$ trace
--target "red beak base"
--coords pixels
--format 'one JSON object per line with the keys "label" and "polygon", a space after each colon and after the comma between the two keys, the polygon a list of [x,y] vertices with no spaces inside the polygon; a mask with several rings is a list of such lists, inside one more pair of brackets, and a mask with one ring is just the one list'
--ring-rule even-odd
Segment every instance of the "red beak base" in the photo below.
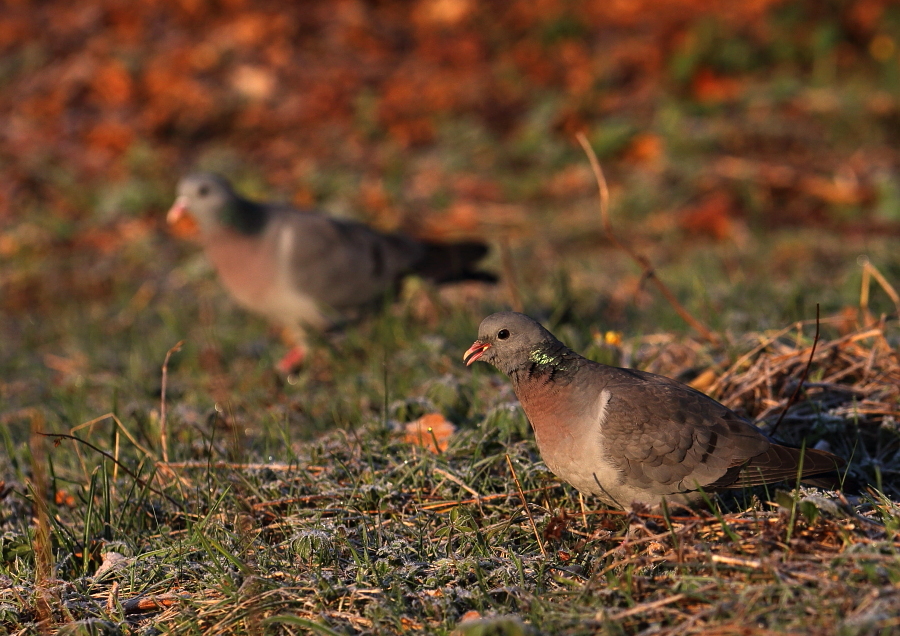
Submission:
{"label": "red beak base", "polygon": [[474,362],[483,356],[483,355],[492,345],[488,343],[480,341],[475,341],[471,347],[464,353],[463,360],[468,367]]}

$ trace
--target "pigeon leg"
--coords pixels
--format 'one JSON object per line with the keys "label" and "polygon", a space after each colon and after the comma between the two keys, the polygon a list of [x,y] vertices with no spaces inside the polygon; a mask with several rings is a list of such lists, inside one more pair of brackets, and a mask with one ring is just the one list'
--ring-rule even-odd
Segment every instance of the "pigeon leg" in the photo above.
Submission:
{"label": "pigeon leg", "polygon": [[301,345],[296,345],[289,350],[276,365],[277,370],[284,375],[288,375],[295,371],[299,370],[303,365],[304,360],[306,356],[306,348]]}
{"label": "pigeon leg", "polygon": [[307,353],[307,346],[305,330],[298,326],[290,326],[283,329],[281,333],[281,339],[286,345],[290,347],[288,351],[276,365],[276,370],[283,375],[288,375],[299,370],[303,366]]}

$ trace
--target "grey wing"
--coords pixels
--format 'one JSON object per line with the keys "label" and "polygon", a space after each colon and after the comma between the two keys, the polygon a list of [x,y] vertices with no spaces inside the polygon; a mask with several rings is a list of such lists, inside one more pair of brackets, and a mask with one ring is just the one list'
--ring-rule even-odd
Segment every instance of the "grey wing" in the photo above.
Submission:
{"label": "grey wing", "polygon": [[623,369],[611,369],[612,377],[605,387],[611,393],[603,426],[604,436],[608,444],[609,459],[617,466],[626,484],[660,494],[693,491],[701,487],[716,489],[733,483],[748,460],[767,451],[772,444],[759,430],[722,405],[705,395],[671,379],[642,372]]}
{"label": "grey wing", "polygon": [[331,218],[314,212],[295,212],[281,215],[278,220],[283,241],[287,244],[291,282],[301,292],[332,309],[342,311],[365,305],[392,289],[422,256],[424,249],[422,245],[410,238],[400,235],[379,233],[362,224]]}

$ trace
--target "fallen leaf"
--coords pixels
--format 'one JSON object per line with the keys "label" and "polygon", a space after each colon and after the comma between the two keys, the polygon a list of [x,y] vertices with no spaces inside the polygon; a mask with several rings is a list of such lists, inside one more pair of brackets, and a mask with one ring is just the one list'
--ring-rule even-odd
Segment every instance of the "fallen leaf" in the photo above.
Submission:
{"label": "fallen leaf", "polygon": [[262,67],[249,65],[241,65],[235,71],[231,79],[232,85],[237,92],[250,99],[262,101],[267,99],[273,95],[276,87],[276,76],[268,70]]}
{"label": "fallen leaf", "polygon": [[481,614],[475,610],[469,610],[461,617],[460,622],[461,623],[463,622],[477,620],[481,618]]}
{"label": "fallen leaf", "polygon": [[101,103],[106,106],[119,106],[127,103],[133,96],[133,83],[130,73],[124,64],[118,60],[111,60],[100,69],[92,79],[92,87]]}
{"label": "fallen leaf", "polygon": [[120,553],[112,551],[101,554],[102,561],[100,565],[94,573],[94,577],[99,577],[108,571],[118,569],[126,565],[130,562],[130,559]]}
{"label": "fallen leaf", "polygon": [[419,622],[405,616],[401,616],[400,620],[402,627],[406,630],[423,630],[423,624]]}
{"label": "fallen leaf", "polygon": [[742,91],[744,85],[740,80],[719,75],[709,69],[701,69],[694,77],[692,83],[692,91],[696,101],[710,103],[730,101],[736,99]]}
{"label": "fallen leaf", "polygon": [[710,368],[705,370],[687,384],[698,391],[705,391],[714,384],[717,378],[715,370]]}
{"label": "fallen leaf", "polygon": [[137,242],[150,234],[155,224],[152,219],[125,219],[106,227],[89,229],[76,238],[76,246],[97,250],[103,253],[112,253],[118,251],[124,244]]}
{"label": "fallen leaf", "polygon": [[572,164],[551,175],[543,187],[544,192],[549,196],[566,196],[594,194],[597,188],[594,174],[588,165]]}
{"label": "fallen leaf", "polygon": [[658,162],[663,153],[663,142],[661,136],[651,133],[641,133],[634,136],[624,154],[624,160],[637,164],[654,164]]}
{"label": "fallen leaf", "polygon": [[157,611],[170,607],[179,601],[179,597],[173,594],[163,594],[163,595],[132,598],[122,603],[123,610],[126,615],[151,611]]}
{"label": "fallen leaf", "polygon": [[427,2],[416,4],[415,17],[425,22],[449,26],[454,26],[466,18],[471,11],[473,3],[469,0],[430,0]]}
{"label": "fallen leaf", "polygon": [[837,316],[838,320],[836,327],[841,335],[845,335],[859,330],[859,307],[849,305],[844,307],[839,311]]}
{"label": "fallen leaf", "polygon": [[406,424],[404,439],[408,443],[421,446],[435,452],[441,452],[447,449],[450,439],[456,431],[456,427],[439,413],[429,413],[412,422]]}
{"label": "fallen leaf", "polygon": [[58,384],[69,383],[78,383],[82,381],[88,369],[88,357],[83,353],[79,352],[69,357],[55,355],[50,353],[44,354],[43,359],[45,366],[59,373],[55,380]]}
{"label": "fallen leaf", "polygon": [[734,205],[731,195],[723,191],[716,191],[704,198],[700,203],[695,206],[682,210],[680,214],[679,224],[682,229],[691,233],[708,235],[717,240],[723,240],[736,237],[733,218],[734,214]]}

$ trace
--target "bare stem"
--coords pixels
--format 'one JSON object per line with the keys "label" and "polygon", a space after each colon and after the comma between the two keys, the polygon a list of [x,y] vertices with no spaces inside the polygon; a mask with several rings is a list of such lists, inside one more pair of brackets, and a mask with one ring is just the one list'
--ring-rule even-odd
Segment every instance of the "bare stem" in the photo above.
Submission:
{"label": "bare stem", "polygon": [[167,416],[166,405],[167,373],[167,369],[170,358],[173,353],[180,351],[185,341],[181,340],[168,350],[162,366],[161,394],[160,417],[160,443],[163,462],[168,462]]}
{"label": "bare stem", "polygon": [[535,522],[531,513],[520,482],[518,478],[510,458],[507,453],[506,459],[517,487],[525,512],[531,524],[538,544],[543,556],[547,556],[544,546]]}
{"label": "bare stem", "polygon": [[636,252],[628,245],[622,242],[613,231],[609,213],[609,192],[607,182],[597,157],[584,134],[579,132],[576,136],[589,159],[599,190],[599,204],[601,221],[606,234],[614,245],[628,254],[643,270],[643,278],[651,281],[680,317],[700,335],[703,339],[712,344],[718,346],[722,340],[704,324],[690,314],[664,282],[657,277],[653,266],[645,256]]}
{"label": "bare stem", "polygon": [[821,310],[817,302],[816,313],[816,328],[814,340],[811,348],[810,355],[800,381],[785,406],[775,424],[769,432],[773,437],[785,416],[788,410],[796,401],[800,391],[808,375],[819,338],[820,328],[819,314]]}

